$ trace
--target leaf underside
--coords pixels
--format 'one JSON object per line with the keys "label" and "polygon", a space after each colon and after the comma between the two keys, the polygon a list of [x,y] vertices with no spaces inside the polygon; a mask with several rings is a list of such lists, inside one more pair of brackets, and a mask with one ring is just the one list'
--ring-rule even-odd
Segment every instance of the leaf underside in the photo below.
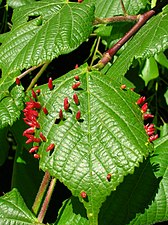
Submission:
{"label": "leaf underside", "polygon": [[[144,130],[139,107],[135,103],[138,97],[138,95],[129,90],[122,90],[119,83],[113,81],[97,72],[88,72],[86,65],[80,68],[71,72],[55,81],[55,86],[53,90],[49,90],[47,85],[41,86],[41,93],[38,99],[44,107],[46,107],[49,113],[46,116],[41,109],[38,121],[41,127],[36,133],[37,137],[41,130],[48,140],[40,144],[39,153],[41,155],[40,164],[40,168],[45,171],[48,170],[52,175],[56,177],[69,188],[74,196],[80,196],[81,191],[85,191],[88,197],[86,201],[82,200],[87,210],[87,214],[90,220],[97,220],[97,214],[102,203],[105,199],[123,180],[124,176],[134,171],[134,167],[139,165],[139,162],[143,161],[143,157],[146,157],[152,149],[152,145],[147,142],[147,136]],[[72,84],[75,83],[74,78],[75,75],[79,75],[81,84],[77,90],[72,90]],[[63,102],[66,97],[69,99],[70,107],[68,111],[64,111]],[[53,152],[45,152],[50,143],[55,143],[55,148]],[[75,92],[78,95],[80,104],[76,105],[73,101],[72,97]],[[58,116],[61,108],[63,111],[64,119],[60,121]],[[78,122],[75,117],[78,110],[81,110],[81,117]],[[109,182],[106,177],[109,172],[111,175],[111,181]]]}

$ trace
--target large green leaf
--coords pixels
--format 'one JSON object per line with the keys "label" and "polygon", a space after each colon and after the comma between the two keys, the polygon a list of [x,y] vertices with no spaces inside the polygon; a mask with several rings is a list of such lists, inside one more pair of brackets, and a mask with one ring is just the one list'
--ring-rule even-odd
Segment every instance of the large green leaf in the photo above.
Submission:
{"label": "large green leaf", "polygon": [[[163,221],[168,221],[167,204],[168,206],[168,192],[167,188],[168,182],[167,178],[168,176],[167,172],[168,164],[167,165],[168,157],[168,136],[165,136],[155,141],[155,151],[153,156],[149,159],[143,162],[140,167],[136,169],[133,175],[129,175],[125,178],[123,183],[119,186],[116,191],[111,193],[102,206],[99,215],[99,224],[104,225],[114,224],[117,225],[124,225],[128,224],[133,225],[149,225],[157,223]],[[67,217],[67,221],[76,221],[75,225],[88,225],[88,221],[85,215],[85,211],[77,200],[76,198],[72,197],[69,201],[65,202],[62,209],[65,210],[60,210],[57,222],[56,224],[60,225],[64,224],[62,223]]]}
{"label": "large green leaf", "polygon": [[[96,17],[102,18],[116,16],[114,15],[119,15],[123,14],[122,8],[119,0],[84,0],[88,2],[94,3],[96,8],[95,13]],[[144,9],[148,1],[146,0],[135,0],[137,1],[124,0],[123,2],[126,10],[129,15],[133,15],[138,13],[143,7]]]}
{"label": "large green leaf", "polygon": [[23,87],[21,86],[17,86],[17,85],[13,87],[9,94],[0,101],[0,129],[1,129],[6,126],[11,125],[12,125],[14,121],[20,117],[20,112],[23,108],[23,100],[24,96]]}
{"label": "large green leaf", "polygon": [[31,225],[36,224],[36,225],[40,224],[35,216],[29,210],[25,204],[17,189],[13,189],[12,191],[8,193],[1,197],[0,198],[0,222],[1,224],[10,225]]}
{"label": "large green leaf", "polygon": [[[94,16],[94,7],[89,4],[81,4],[69,2],[65,0],[43,0],[45,1],[40,1],[17,8],[14,11],[12,19],[13,25],[12,30],[6,34],[2,40],[2,44],[0,47],[0,66],[2,70],[2,74],[3,78],[1,79],[0,88],[4,90],[8,90],[9,86],[13,83],[16,76],[13,72],[39,64],[57,57],[62,54],[66,54],[77,48],[82,42],[86,41],[92,30],[92,23]],[[0,98],[4,95],[4,91],[1,92]]]}
{"label": "large green leaf", "polygon": [[[48,109],[49,114],[45,115],[41,109],[38,120],[42,128],[36,132],[37,137],[41,130],[47,138],[47,142],[42,142],[38,151],[41,156],[40,163],[40,168],[45,171],[48,170],[52,175],[56,177],[69,188],[74,196],[78,196],[85,206],[87,210],[87,214],[92,224],[96,224],[97,216],[100,207],[102,203],[106,198],[123,180],[124,176],[134,171],[134,167],[138,166],[141,161],[147,156],[152,148],[152,144],[149,144],[147,140],[148,138],[144,130],[141,112],[139,108],[135,103],[139,95],[129,90],[122,90],[119,84],[98,72],[88,72],[86,65],[56,80],[54,90],[49,90],[47,85],[43,86],[38,100]],[[66,112],[63,110],[65,120],[59,122],[59,110],[63,108],[63,102],[65,97],[69,97],[70,106],[70,110]],[[80,77],[81,85],[79,89],[75,91],[71,87],[74,82],[74,77],[77,73]],[[50,143],[55,143],[55,151],[50,155],[46,150]],[[80,103],[78,106],[74,103],[72,97],[75,92],[78,94]],[[88,196],[88,200],[83,200],[80,196],[81,191],[85,191]],[[81,118],[78,122],[75,117],[78,110],[81,110]],[[108,182],[106,177],[108,173],[112,173],[111,182]]]}
{"label": "large green leaf", "polygon": [[130,66],[134,58],[148,58],[155,55],[164,50],[167,49],[168,45],[168,6],[166,6],[161,13],[151,18],[140,30],[132,39],[128,44],[122,53],[111,68],[109,70],[107,74],[117,79],[122,79],[123,75],[125,75],[125,74]]}
{"label": "large green leaf", "polygon": [[155,141],[155,153],[153,157],[151,158],[151,162],[155,167],[155,174],[157,177],[161,179],[158,192],[154,200],[148,209],[147,208],[143,214],[138,214],[134,220],[129,224],[132,225],[148,225],[163,221],[168,221],[168,214],[167,210],[168,200],[168,188],[167,190],[168,182],[168,137],[167,135]]}
{"label": "large green leaf", "polygon": [[[150,206],[158,190],[159,184],[160,179],[156,178],[153,171],[154,169],[148,158],[148,159],[141,163],[139,168],[136,168],[134,174],[126,176],[123,183],[117,187],[116,191],[112,192],[110,196],[106,200],[103,204],[99,214],[99,224],[102,225],[110,225],[108,224],[123,225],[130,224],[131,220],[137,216],[135,215],[143,214],[144,210]],[[71,224],[70,222],[74,220],[77,223],[72,223],[72,225],[88,225],[88,221],[85,215],[85,209],[81,206],[79,201],[74,197],[68,200],[70,201],[66,201],[59,212],[59,215],[57,221],[58,225],[62,225],[67,217],[67,224]],[[142,223],[137,223],[140,225]]]}

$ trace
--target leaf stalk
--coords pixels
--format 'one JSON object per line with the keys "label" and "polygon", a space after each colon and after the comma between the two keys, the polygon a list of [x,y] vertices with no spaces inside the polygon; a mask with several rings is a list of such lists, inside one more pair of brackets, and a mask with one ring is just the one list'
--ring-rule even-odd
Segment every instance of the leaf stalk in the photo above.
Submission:
{"label": "leaf stalk", "polygon": [[42,206],[38,216],[38,220],[41,224],[42,223],[46,213],[47,209],[48,208],[51,197],[54,190],[54,189],[56,182],[56,178],[52,178],[51,183],[50,181],[50,185],[49,187],[45,198]]}
{"label": "leaf stalk", "polygon": [[44,175],[43,179],[38,192],[35,199],[34,203],[32,207],[32,211],[33,211],[36,216],[39,210],[43,199],[45,194],[50,180],[50,176],[49,172],[46,171]]}

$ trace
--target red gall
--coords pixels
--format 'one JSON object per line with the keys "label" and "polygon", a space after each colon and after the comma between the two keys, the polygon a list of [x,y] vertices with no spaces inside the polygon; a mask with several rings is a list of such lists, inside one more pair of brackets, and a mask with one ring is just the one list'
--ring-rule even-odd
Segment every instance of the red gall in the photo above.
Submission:
{"label": "red gall", "polygon": [[158,134],[150,136],[148,140],[150,141],[148,142],[151,142],[157,139],[158,138]]}
{"label": "red gall", "polygon": [[24,143],[28,144],[34,142],[34,137],[32,138],[28,138],[26,142]]}
{"label": "red gall", "polygon": [[111,174],[110,173],[106,175],[108,176],[106,177],[108,181],[111,181]]}
{"label": "red gall", "polygon": [[151,131],[146,131],[147,135],[150,136],[154,134],[155,130]]}
{"label": "red gall", "polygon": [[16,81],[16,83],[19,87],[20,83],[21,83],[19,78],[17,77],[15,83]]}
{"label": "red gall", "polygon": [[80,86],[81,82],[78,82],[72,85],[72,89],[74,89],[74,90],[78,88]]}
{"label": "red gall", "polygon": [[63,113],[62,109],[60,109],[59,114],[60,121],[61,120],[63,120]]}
{"label": "red gall", "polygon": [[41,91],[39,90],[41,89],[37,89],[36,92],[37,95],[39,95]]}
{"label": "red gall", "polygon": [[77,63],[75,66],[75,70],[76,69],[79,67]]}
{"label": "red gall", "polygon": [[123,84],[119,87],[123,90],[126,89],[126,85],[124,84]]}
{"label": "red gall", "polygon": [[143,115],[143,119],[146,120],[150,118],[154,118],[154,115],[150,114],[148,114],[144,113]]}
{"label": "red gall", "polygon": [[51,76],[48,81],[48,87],[51,91],[53,88],[53,84]]}
{"label": "red gall", "polygon": [[39,146],[36,146],[32,147],[29,151],[29,153],[33,153],[37,151],[39,148]]}
{"label": "red gall", "polygon": [[24,116],[27,117],[31,115],[31,116],[38,117],[38,112],[35,110],[25,108],[23,111],[24,112]]}
{"label": "red gall", "polygon": [[34,154],[34,156],[33,154],[34,158],[39,159],[40,157],[40,155],[38,154]]}
{"label": "red gall", "polygon": [[34,136],[31,134],[26,133],[22,135],[26,137],[29,139],[33,139]]}
{"label": "red gall", "polygon": [[73,95],[73,99],[76,105],[79,105],[79,100],[77,94],[76,93]]}
{"label": "red gall", "polygon": [[82,191],[80,194],[83,199],[85,199],[87,196],[86,192]]}
{"label": "red gall", "polygon": [[141,96],[137,101],[136,104],[139,105],[143,104],[145,102],[146,98],[145,96]]}
{"label": "red gall", "polygon": [[23,132],[23,136],[25,136],[25,134],[34,134],[35,130],[35,128],[33,127],[31,127],[27,129]]}
{"label": "red gall", "polygon": [[75,78],[74,79],[77,81],[79,81],[79,79],[80,79],[78,75],[77,75],[73,77]]}
{"label": "red gall", "polygon": [[36,102],[31,99],[30,100],[29,102],[26,102],[26,108],[29,109],[34,109],[32,108],[40,109],[41,107],[41,106],[40,102]]}
{"label": "red gall", "polygon": [[39,138],[34,137],[33,142],[35,142],[40,143],[41,141],[41,139]]}
{"label": "red gall", "polygon": [[81,112],[79,110],[76,114],[76,119],[79,120],[80,120],[81,114]]}
{"label": "red gall", "polygon": [[64,110],[67,111],[69,109],[70,105],[68,101],[68,100],[67,96],[64,100]]}
{"label": "red gall", "polygon": [[148,103],[144,103],[146,104],[143,104],[141,108],[141,112],[144,113],[147,111],[148,107]]}
{"label": "red gall", "polygon": [[40,132],[40,137],[42,140],[42,141],[46,142],[46,137],[42,134],[44,133]]}
{"label": "red gall", "polygon": [[53,150],[55,147],[55,145],[56,144],[52,143],[47,147],[46,152]]}
{"label": "red gall", "polygon": [[37,99],[37,96],[34,90],[32,88],[32,97],[35,99]]}
{"label": "red gall", "polygon": [[48,111],[46,107],[43,107],[42,109],[45,115],[46,114],[47,116],[48,112]]}
{"label": "red gall", "polygon": [[145,124],[144,127],[145,130],[154,129],[154,124],[149,124],[149,122],[146,126]]}

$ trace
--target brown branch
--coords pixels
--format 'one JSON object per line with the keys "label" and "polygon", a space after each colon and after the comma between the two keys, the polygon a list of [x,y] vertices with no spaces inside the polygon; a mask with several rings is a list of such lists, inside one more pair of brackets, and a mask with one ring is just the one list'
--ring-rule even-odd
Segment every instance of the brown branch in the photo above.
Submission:
{"label": "brown branch", "polygon": [[29,73],[41,66],[43,65],[41,64],[39,64],[39,65],[31,67],[18,76],[19,79],[23,78],[25,76]]}
{"label": "brown branch", "polygon": [[167,5],[168,3],[168,1],[167,0],[163,0],[163,1],[158,3],[154,8],[143,14],[138,16],[139,18],[138,22],[122,37],[115,45],[104,53],[103,57],[94,67],[94,68],[99,69],[103,68],[112,58],[121,47],[137,32],[151,17],[161,11],[163,7]]}
{"label": "brown branch", "polygon": [[135,22],[139,19],[139,15],[126,15],[124,16],[115,16],[110,18],[106,18],[100,19],[101,18],[96,18],[93,24],[95,25],[100,24],[105,24],[119,22],[132,22],[136,21]]}

